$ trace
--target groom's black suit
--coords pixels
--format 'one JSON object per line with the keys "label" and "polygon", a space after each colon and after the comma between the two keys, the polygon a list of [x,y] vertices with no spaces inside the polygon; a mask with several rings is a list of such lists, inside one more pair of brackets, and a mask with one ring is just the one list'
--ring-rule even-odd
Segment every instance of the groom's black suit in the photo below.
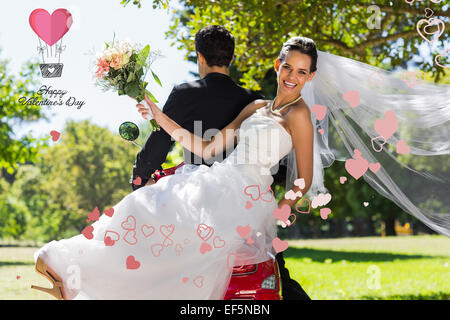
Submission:
{"label": "groom's black suit", "polygon": [[[229,76],[219,73],[209,73],[203,79],[175,86],[168,98],[163,108],[163,112],[181,126],[192,133],[204,135],[205,131],[209,129],[222,129],[234,119],[246,105],[257,99],[265,99],[260,94],[243,88],[236,84]],[[142,180],[141,185],[137,186],[132,183],[133,190],[145,185],[153,171],[159,170],[174,142],[165,131],[161,129],[152,133],[148,139],[143,149],[138,154],[133,169],[133,181],[138,175]],[[284,266],[284,260],[281,253],[276,256],[280,268],[283,299],[309,300],[308,296],[303,290],[299,284],[290,278],[288,270]],[[191,159],[190,163],[210,165],[213,163],[206,163],[200,158],[185,149],[185,159]],[[201,121],[201,132],[194,132],[194,121]],[[226,157],[226,150],[222,159]]]}

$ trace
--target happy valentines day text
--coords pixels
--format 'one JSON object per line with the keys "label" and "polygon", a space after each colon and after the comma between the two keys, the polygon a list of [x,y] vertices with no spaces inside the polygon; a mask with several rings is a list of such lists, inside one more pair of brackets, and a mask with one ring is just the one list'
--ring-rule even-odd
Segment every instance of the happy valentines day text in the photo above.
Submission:
{"label": "happy valentines day text", "polygon": [[24,105],[54,106],[60,106],[64,105],[71,106],[76,106],[78,110],[86,103],[81,100],[77,100],[75,97],[71,96],[64,101],[64,96],[69,92],[65,90],[54,89],[50,86],[42,85],[37,92],[37,95],[44,97],[42,100],[38,97],[33,97],[29,98],[24,96],[18,99],[18,102]]}

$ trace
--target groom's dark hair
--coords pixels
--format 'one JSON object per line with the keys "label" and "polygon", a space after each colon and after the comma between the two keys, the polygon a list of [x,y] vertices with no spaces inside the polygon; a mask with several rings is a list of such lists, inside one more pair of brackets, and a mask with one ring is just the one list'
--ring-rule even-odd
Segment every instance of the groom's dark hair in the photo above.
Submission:
{"label": "groom's dark hair", "polygon": [[212,25],[203,28],[196,33],[195,40],[195,45],[196,51],[201,53],[205,57],[207,65],[211,67],[214,66],[229,66],[234,54],[234,50],[235,46],[234,37],[227,29],[219,25]]}

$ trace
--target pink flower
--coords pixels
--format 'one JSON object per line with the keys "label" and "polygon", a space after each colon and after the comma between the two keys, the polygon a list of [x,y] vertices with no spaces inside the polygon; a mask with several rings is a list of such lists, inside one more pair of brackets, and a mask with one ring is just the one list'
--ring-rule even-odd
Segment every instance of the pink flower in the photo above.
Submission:
{"label": "pink flower", "polygon": [[104,72],[109,72],[110,66],[109,62],[105,59],[104,58],[100,58],[97,65],[98,67],[98,69],[96,73],[98,78],[100,78],[102,77]]}

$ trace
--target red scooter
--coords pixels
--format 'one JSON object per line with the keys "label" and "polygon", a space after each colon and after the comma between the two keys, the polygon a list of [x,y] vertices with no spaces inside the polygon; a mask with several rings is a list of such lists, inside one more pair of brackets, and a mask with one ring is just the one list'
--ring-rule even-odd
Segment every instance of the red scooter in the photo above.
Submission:
{"label": "red scooter", "polygon": [[[276,260],[268,260],[261,263],[248,265],[237,266],[233,267],[232,274],[228,288],[223,300],[281,300],[281,284],[279,270]],[[184,165],[184,161],[180,165],[171,168],[155,171],[152,177],[156,182],[162,178],[174,174],[177,169]]]}
{"label": "red scooter", "polygon": [[[223,300],[282,300],[280,275],[278,265],[275,259],[271,259],[261,263],[249,265],[233,266],[231,280]],[[119,128],[119,132],[122,138],[131,142],[142,149],[140,145],[134,142],[139,135],[139,129],[137,125],[131,122],[123,122]],[[177,169],[184,165],[184,161],[176,167],[156,171],[152,174],[152,178],[156,181],[167,176],[174,174]]]}

